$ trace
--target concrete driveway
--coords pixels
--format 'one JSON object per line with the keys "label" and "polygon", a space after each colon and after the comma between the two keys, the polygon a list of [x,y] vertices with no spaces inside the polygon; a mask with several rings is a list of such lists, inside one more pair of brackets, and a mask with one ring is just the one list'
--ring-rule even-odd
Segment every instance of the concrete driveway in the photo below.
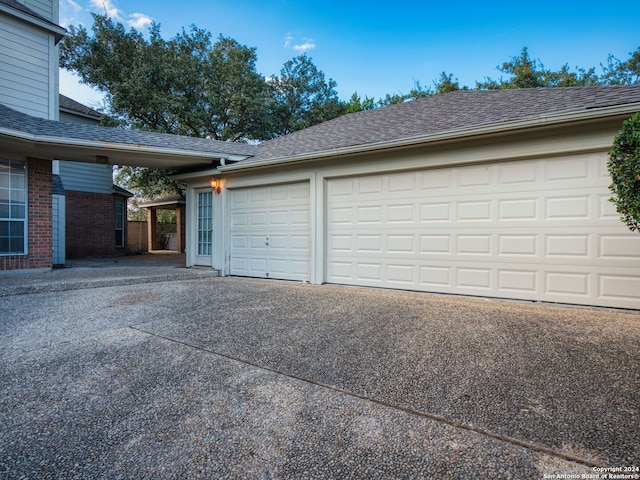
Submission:
{"label": "concrete driveway", "polygon": [[571,478],[609,478],[603,469],[627,467],[633,476],[640,465],[640,315],[632,312],[583,309],[335,286],[319,286],[281,281],[214,277],[209,272],[181,268],[167,260],[156,265],[124,260],[74,264],[74,268],[44,274],[0,274],[0,478]]}

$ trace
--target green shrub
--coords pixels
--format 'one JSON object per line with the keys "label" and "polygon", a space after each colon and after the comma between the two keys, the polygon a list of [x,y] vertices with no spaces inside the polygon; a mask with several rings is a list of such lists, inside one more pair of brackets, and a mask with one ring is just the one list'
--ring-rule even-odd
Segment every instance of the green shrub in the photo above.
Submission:
{"label": "green shrub", "polygon": [[609,187],[613,196],[610,200],[615,206],[623,222],[633,231],[640,231],[640,111],[624,122],[614,140],[613,148],[609,152],[609,159],[607,166],[612,182]]}

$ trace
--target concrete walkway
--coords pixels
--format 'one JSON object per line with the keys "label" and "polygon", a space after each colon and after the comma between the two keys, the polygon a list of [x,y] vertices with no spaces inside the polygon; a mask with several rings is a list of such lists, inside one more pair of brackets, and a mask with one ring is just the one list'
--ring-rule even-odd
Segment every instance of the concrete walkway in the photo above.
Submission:
{"label": "concrete walkway", "polygon": [[[637,313],[549,306],[266,280],[213,277],[210,272],[180,268],[180,263],[112,265],[107,260],[49,273],[0,275],[0,478],[552,478],[561,475],[605,475],[603,468],[640,466],[640,317]],[[33,287],[30,295],[20,285]]]}

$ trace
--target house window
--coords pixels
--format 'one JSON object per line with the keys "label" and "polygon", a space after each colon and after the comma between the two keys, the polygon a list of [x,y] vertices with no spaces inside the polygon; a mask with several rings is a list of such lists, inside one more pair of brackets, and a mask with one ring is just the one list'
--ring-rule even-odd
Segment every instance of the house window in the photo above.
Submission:
{"label": "house window", "polygon": [[0,255],[26,254],[26,230],[27,226],[26,217],[26,166],[25,162],[4,159],[0,159]]}
{"label": "house window", "polygon": [[125,225],[126,213],[125,211],[126,203],[123,198],[115,197],[115,247],[125,247]]}

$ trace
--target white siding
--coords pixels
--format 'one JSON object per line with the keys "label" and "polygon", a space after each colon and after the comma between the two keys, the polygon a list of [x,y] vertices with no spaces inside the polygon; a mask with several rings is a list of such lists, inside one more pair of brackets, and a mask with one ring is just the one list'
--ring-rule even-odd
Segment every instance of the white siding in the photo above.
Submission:
{"label": "white siding", "polygon": [[57,23],[58,19],[57,10],[56,6],[57,0],[17,0],[21,3],[53,23]]}
{"label": "white siding", "polygon": [[35,116],[46,118],[56,118],[51,109],[52,97],[51,91],[57,86],[50,63],[55,60],[52,55],[53,46],[51,36],[45,32],[5,17],[0,17],[0,75],[0,102],[19,111]]}
{"label": "white siding", "polygon": [[59,161],[59,174],[62,180],[65,190],[101,193],[109,194],[113,192],[112,188],[113,184],[112,172],[112,166],[108,165],[94,164],[75,162]]}

